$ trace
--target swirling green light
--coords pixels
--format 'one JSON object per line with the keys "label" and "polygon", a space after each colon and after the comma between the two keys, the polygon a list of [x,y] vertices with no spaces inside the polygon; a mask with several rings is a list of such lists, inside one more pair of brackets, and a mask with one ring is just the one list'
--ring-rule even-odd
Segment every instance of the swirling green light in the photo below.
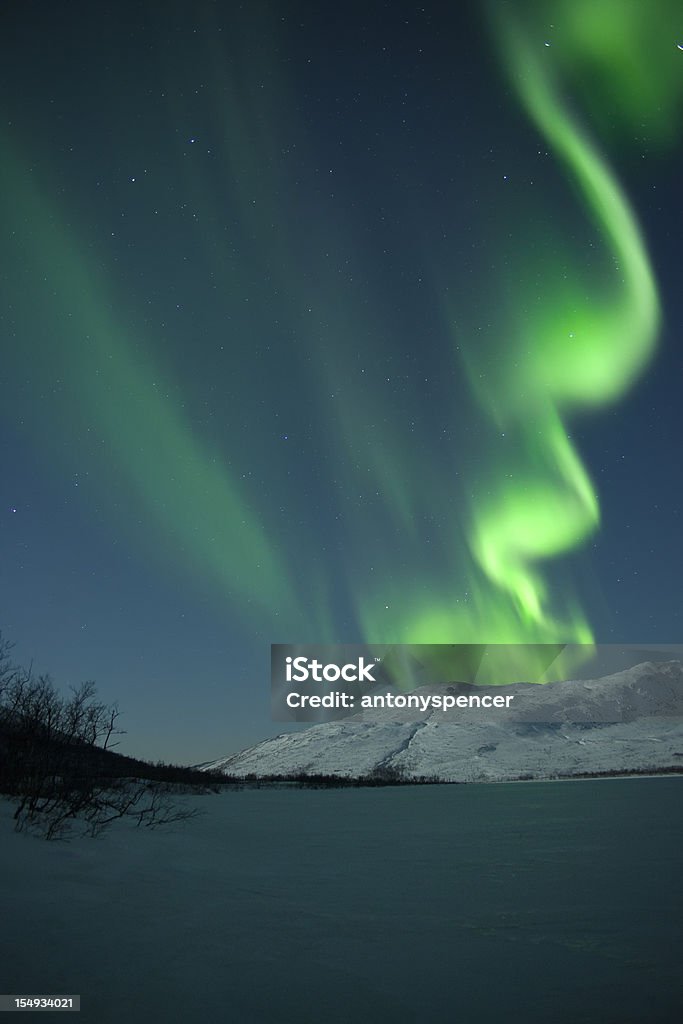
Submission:
{"label": "swirling green light", "polygon": [[652,354],[659,321],[659,305],[653,273],[635,217],[611,169],[563,103],[552,73],[552,51],[538,54],[529,37],[513,20],[500,18],[498,23],[501,43],[515,87],[525,108],[577,187],[617,266],[614,283],[606,294],[589,291],[579,269],[572,280],[563,280],[561,287],[545,286],[539,312],[526,318],[501,360],[502,372],[486,389],[478,388],[482,403],[499,426],[514,433],[518,441],[514,471],[488,481],[488,494],[475,502],[470,542],[474,556],[491,583],[509,594],[519,612],[521,632],[532,622],[546,631],[548,640],[563,637],[584,642],[590,637],[587,624],[579,618],[573,623],[557,621],[550,610],[546,585],[536,566],[539,561],[570,551],[597,527],[600,507],[590,478],[569,436],[563,417],[572,408],[604,405],[623,395]]}

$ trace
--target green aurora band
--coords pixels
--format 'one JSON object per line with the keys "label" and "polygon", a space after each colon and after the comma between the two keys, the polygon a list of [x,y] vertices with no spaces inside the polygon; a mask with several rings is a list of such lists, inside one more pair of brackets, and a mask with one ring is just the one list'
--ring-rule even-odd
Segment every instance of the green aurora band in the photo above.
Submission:
{"label": "green aurora band", "polygon": [[485,406],[501,427],[518,432],[528,456],[528,467],[519,467],[511,479],[492,485],[493,496],[476,505],[470,542],[476,559],[493,584],[510,594],[522,622],[539,626],[548,640],[565,638],[580,643],[590,643],[590,629],[579,615],[573,622],[556,622],[548,610],[546,585],[534,565],[539,560],[563,554],[584,540],[599,524],[599,506],[593,485],[567,432],[562,414],[571,408],[601,406],[622,396],[652,354],[659,322],[658,294],[643,240],[630,207],[611,170],[562,101],[552,74],[552,47],[533,47],[526,33],[509,20],[500,29],[501,52],[505,54],[514,83],[524,107],[577,186],[617,266],[617,282],[610,295],[588,299],[583,281],[563,282],[561,291],[545,290],[542,307],[534,319],[527,318],[505,361],[499,385],[481,396]]}
{"label": "green aurora band", "polygon": [[298,607],[284,563],[254,510],[239,475],[231,469],[225,456],[197,436],[167,376],[149,352],[150,339],[141,345],[117,315],[114,302],[96,268],[85,257],[82,242],[43,197],[30,168],[20,162],[6,139],[2,148],[4,194],[13,198],[9,210],[37,286],[31,299],[50,313],[50,329],[34,330],[30,349],[18,344],[15,357],[28,359],[23,372],[30,375],[54,426],[50,433],[40,419],[26,416],[20,400],[14,420],[39,430],[39,445],[57,472],[69,458],[54,441],[62,435],[78,446],[82,463],[89,445],[97,450],[98,488],[105,495],[118,531],[127,531],[135,544],[134,518],[152,523],[163,558],[188,563],[218,585],[222,593],[236,594],[254,615],[272,614],[272,608],[288,608],[292,621],[297,621]]}
{"label": "green aurora band", "polygon": [[[595,488],[568,433],[565,416],[575,410],[599,408],[624,396],[653,353],[660,319],[657,289],[646,248],[632,210],[609,165],[563,98],[562,85],[576,77],[578,86],[589,76],[592,88],[585,100],[597,122],[606,108],[612,113],[614,89],[620,90],[619,117],[660,141],[668,141],[681,94],[680,55],[671,32],[677,21],[676,5],[667,0],[649,6],[622,0],[561,0],[553,5],[543,1],[520,4],[515,18],[499,4],[492,8],[491,23],[501,59],[523,107],[564,170],[584,206],[603,246],[606,271],[597,276],[577,263],[569,268],[570,249],[560,237],[556,249],[566,254],[561,267],[540,266],[532,288],[515,287],[503,343],[495,347],[495,371],[486,366],[475,346],[466,342],[460,351],[473,391],[497,435],[510,439],[503,457],[492,458],[473,489],[467,540],[475,564],[468,578],[469,601],[457,605],[445,595],[418,602],[397,629],[404,643],[472,642],[494,644],[593,643],[592,629],[568,587],[551,591],[537,563],[569,553],[597,530],[601,514]],[[372,638],[390,639],[378,613],[366,601],[362,617]],[[536,678],[545,667],[528,646],[519,669]],[[461,310],[448,308],[453,323]]]}

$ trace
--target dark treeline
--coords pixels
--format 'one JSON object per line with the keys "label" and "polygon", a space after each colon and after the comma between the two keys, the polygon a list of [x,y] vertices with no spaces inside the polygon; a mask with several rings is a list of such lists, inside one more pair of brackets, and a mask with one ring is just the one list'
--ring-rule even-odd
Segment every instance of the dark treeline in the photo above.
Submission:
{"label": "dark treeline", "polygon": [[[284,787],[321,789],[326,788],[350,788],[369,787],[482,784],[489,786],[489,782],[464,783],[457,780],[446,780],[434,775],[406,776],[398,769],[378,769],[365,776],[344,776],[324,774],[292,773],[279,775],[250,773],[243,776],[220,775],[220,780],[232,789],[251,788],[269,788]],[[542,777],[527,773],[500,781],[511,782],[542,782],[670,775],[683,775],[683,765],[658,768],[640,768],[557,774]]]}
{"label": "dark treeline", "polygon": [[[683,764],[659,767],[644,767],[575,772],[570,774],[566,773],[561,773],[540,777],[527,773],[508,780],[516,782],[521,781],[562,781],[633,777],[644,776],[678,775],[683,774]],[[677,754],[675,756],[683,756],[683,754]]]}
{"label": "dark treeline", "polygon": [[262,774],[252,773],[242,776],[221,775],[222,781],[229,784],[231,788],[261,788],[283,786],[299,788],[345,788],[437,785],[453,785],[458,783],[445,781],[435,776],[426,775],[406,777],[401,770],[392,766],[384,768],[378,768],[364,776],[345,776],[319,773],[311,774],[302,772],[285,774]]}

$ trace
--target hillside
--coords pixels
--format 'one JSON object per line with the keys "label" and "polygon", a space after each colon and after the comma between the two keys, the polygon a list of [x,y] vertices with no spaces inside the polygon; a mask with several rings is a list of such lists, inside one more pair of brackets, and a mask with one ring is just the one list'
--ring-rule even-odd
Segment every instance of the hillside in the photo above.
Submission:
{"label": "hillside", "polygon": [[[679,661],[648,663],[599,679],[563,681],[544,685],[522,684],[492,689],[477,688],[476,693],[515,694],[510,709],[432,711],[419,717],[414,710],[372,710],[331,723],[314,725],[301,732],[280,735],[235,754],[206,763],[201,770],[220,771],[236,777],[259,776],[330,775],[361,778],[377,773],[408,778],[436,777],[445,781],[475,782],[683,768],[683,665]],[[420,688],[417,693],[448,692],[449,686]]]}

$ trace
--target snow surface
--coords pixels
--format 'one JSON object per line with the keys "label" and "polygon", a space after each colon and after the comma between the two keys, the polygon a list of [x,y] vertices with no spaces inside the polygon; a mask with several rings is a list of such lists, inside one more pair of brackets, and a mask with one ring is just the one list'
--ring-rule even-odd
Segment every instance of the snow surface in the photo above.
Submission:
{"label": "snow surface", "polygon": [[[683,767],[683,665],[677,661],[643,664],[597,680],[575,680],[542,685],[524,684],[472,690],[480,695],[516,695],[510,709],[456,709],[448,712],[432,711],[415,720],[421,712],[374,710],[269,739],[239,753],[202,764],[202,768],[222,771],[238,777],[250,775],[326,774],[359,777],[381,769],[397,769],[408,778],[435,776],[442,780],[468,782],[504,781],[526,776],[540,779],[589,773]],[[419,687],[416,693],[444,693],[449,687]]]}
{"label": "snow surface", "polygon": [[678,1024],[683,997],[680,964],[682,908],[680,778],[661,778],[508,785],[326,790],[248,789],[188,800],[208,813],[171,830],[141,831],[122,825],[100,840],[51,843],[11,832],[11,807],[0,801],[0,876],[3,880],[0,990],[7,993],[80,993],[80,1024],[350,1024],[520,1023],[529,1024]]}

